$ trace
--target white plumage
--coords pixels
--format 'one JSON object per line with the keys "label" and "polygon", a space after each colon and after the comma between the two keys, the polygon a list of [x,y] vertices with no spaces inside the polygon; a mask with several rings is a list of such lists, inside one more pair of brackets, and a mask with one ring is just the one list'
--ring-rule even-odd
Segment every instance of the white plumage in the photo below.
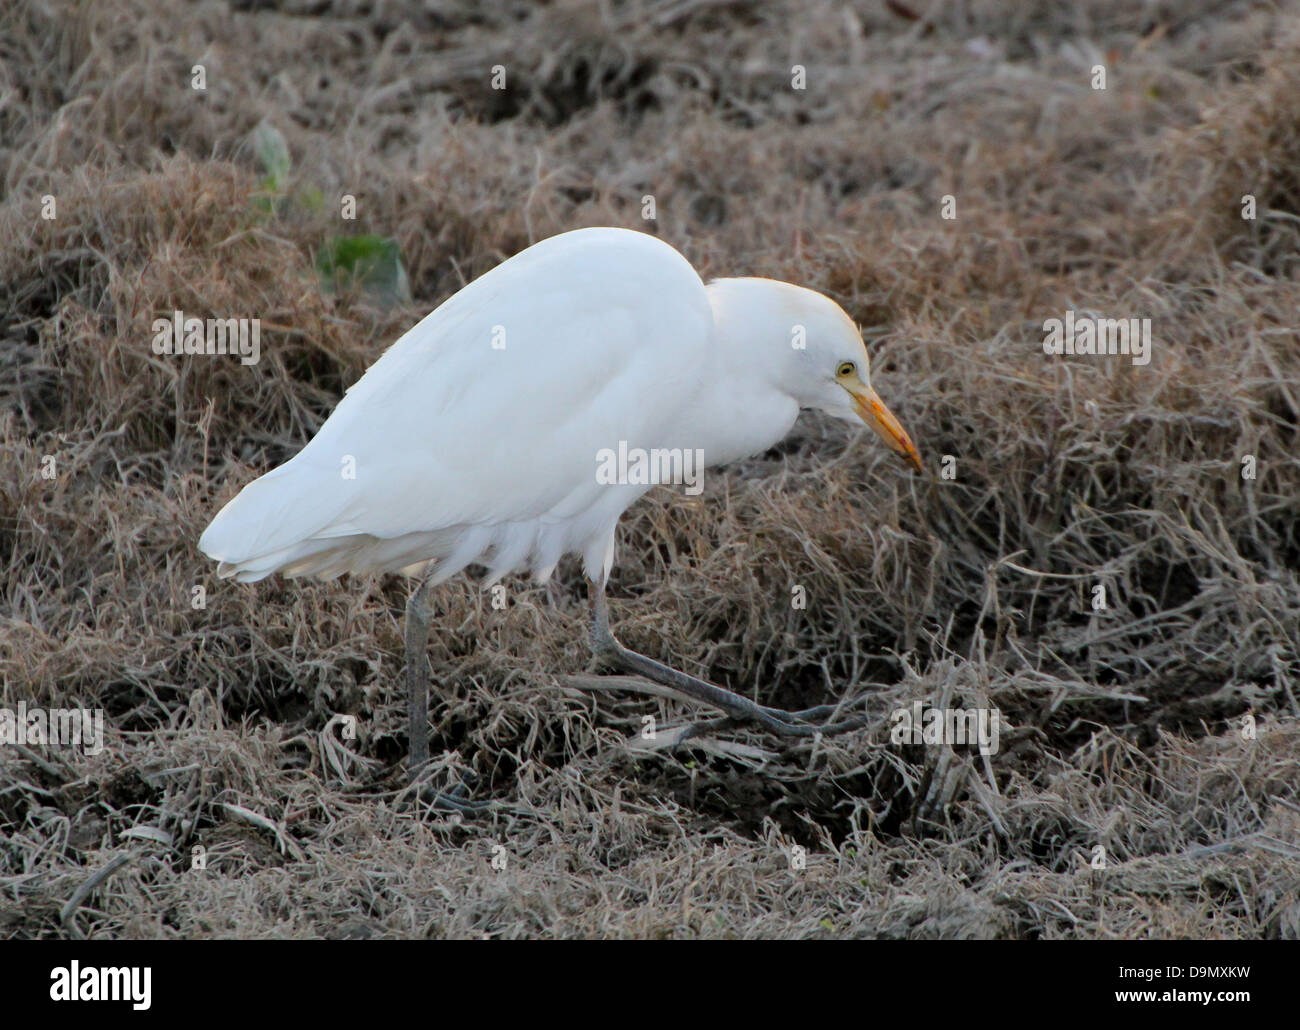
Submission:
{"label": "white plumage", "polygon": [[712,319],[703,284],[688,263],[669,247],[643,234],[598,230],[557,236],[509,260],[463,289],[404,335],[350,390],[314,439],[294,459],[251,484],[220,513],[199,541],[202,551],[221,561],[221,574],[254,581],[278,570],[294,575],[398,569],[433,556],[441,561],[435,579],[443,580],[471,563],[486,561],[494,578],[525,566],[544,579],[565,552],[583,551],[589,567],[603,567],[613,524],[642,489],[603,487],[596,482],[595,440],[657,440],[672,428],[676,405],[648,404],[664,390],[686,402],[701,383]]}
{"label": "white plumage", "polygon": [[[606,446],[701,448],[709,466],[761,451],[785,436],[804,401],[788,373],[836,343],[867,372],[866,355],[855,328],[834,303],[808,290],[767,280],[720,280],[707,287],[680,253],[653,236],[621,229],[585,229],[550,238],[515,256],[461,290],[398,340],[349,391],[312,441],[295,458],[251,483],[221,510],[199,540],[199,549],[220,562],[219,574],[251,582],[273,573],[333,577],[346,572],[391,571],[436,558],[435,584],[474,563],[487,564],[489,581],[521,568],[544,580],[565,553],[581,553],[591,579],[608,576],[617,519],[649,486],[597,482],[597,452]],[[800,324],[806,332],[802,350],[794,333]]]}
{"label": "white plumage", "polygon": [[772,709],[627,650],[611,633],[605,596],[618,518],[654,481],[601,474],[603,453],[691,452],[711,467],[765,450],[785,436],[803,406],[869,424],[893,449],[921,468],[913,442],[871,388],[868,357],[855,325],[834,302],[810,290],[766,279],[722,279],[705,285],[682,255],[653,236],[602,227],[565,233],[532,246],[464,288],[399,339],[348,392],[311,442],[293,459],[249,484],[217,514],[198,542],[224,575],[251,582],[273,573],[323,576],[424,567],[407,607],[406,636],[411,777],[417,779],[428,758],[427,590],[473,563],[487,565],[489,582],[522,568],[544,581],[566,553],[582,554],[593,603],[592,645],[606,661],[691,699],[786,735],[847,731],[859,723],[823,707],[793,713]]}

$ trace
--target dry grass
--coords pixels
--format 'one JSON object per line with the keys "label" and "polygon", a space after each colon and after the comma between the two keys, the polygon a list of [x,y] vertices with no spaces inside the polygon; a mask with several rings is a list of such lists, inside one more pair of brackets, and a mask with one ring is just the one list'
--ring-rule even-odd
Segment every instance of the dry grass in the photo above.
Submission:
{"label": "dry grass", "polygon": [[[509,936],[1300,937],[1300,340],[1300,20],[1292,3],[981,2],[909,5],[790,2],[466,3],[419,14],[388,3],[173,4],[19,0],[0,18],[0,703],[106,708],[109,746],[98,756],[0,748],[0,933],[17,936]],[[515,582],[505,612],[462,580],[440,592],[432,651],[439,776],[503,807],[480,820],[415,815],[394,803],[406,749],[400,684],[402,581],[220,583],[193,543],[222,500],[305,442],[347,385],[419,314],[530,241],[585,224],[638,226],[643,194],[657,197],[656,230],[709,274],[767,274],[831,291],[869,331],[880,389],[930,459],[957,457],[957,482],[909,478],[873,443],[809,416],[784,447],[714,476],[701,500],[656,491],[626,517],[611,597],[626,642],[772,703],[808,705],[870,692],[871,730],[795,747],[743,733],[740,747],[635,755],[624,742],[662,702],[562,690],[555,677],[587,670],[576,567],[550,593]],[[417,303],[403,311],[320,294],[312,250],[338,231],[381,232],[400,241]],[[911,700],[997,706],[1006,727],[997,756],[890,743],[888,713]],[[1066,310],[1153,319],[1152,364],[1042,355],[1042,321]],[[262,319],[262,362],[153,356],[150,321],[173,310]],[[285,133],[295,162],[288,201],[262,215],[250,133],[263,118]],[[66,918],[62,907],[98,869],[128,855]],[[359,221],[341,228],[333,198],[356,194]],[[1088,88],[1092,64],[1108,64],[1108,89]],[[206,64],[207,93],[188,88],[192,64]],[[486,88],[495,63],[507,66],[509,90]],[[793,63],[808,66],[808,90],[789,89]],[[340,714],[356,716],[358,741],[340,739]],[[808,611],[790,610],[791,585],[808,589]],[[1090,610],[1096,582],[1108,586],[1109,610]],[[57,197],[57,219],[38,217],[43,194]],[[1239,217],[1245,193],[1257,196],[1258,219]],[[938,217],[950,192],[959,218]]]}

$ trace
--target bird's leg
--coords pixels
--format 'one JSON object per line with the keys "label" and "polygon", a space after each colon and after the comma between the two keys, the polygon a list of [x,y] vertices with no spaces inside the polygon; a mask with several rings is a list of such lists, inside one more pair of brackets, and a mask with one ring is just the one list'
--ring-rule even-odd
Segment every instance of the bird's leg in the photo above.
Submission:
{"label": "bird's leg", "polygon": [[836,706],[822,706],[798,712],[791,712],[762,706],[732,691],[681,672],[625,647],[619,642],[610,629],[608,607],[603,583],[589,580],[589,592],[592,604],[591,645],[596,655],[613,666],[660,684],[687,698],[720,710],[737,723],[756,723],[778,734],[789,736],[811,736],[817,733],[840,733],[866,725],[867,720],[862,717],[817,723],[806,720],[821,718],[829,720],[836,710]]}
{"label": "bird's leg", "polygon": [[427,784],[422,787],[417,784],[429,760],[428,698],[430,677],[427,651],[430,617],[427,601],[431,585],[431,571],[425,574],[408,600],[405,621],[406,670],[408,701],[408,737],[409,741],[408,790],[413,796],[439,810],[465,814],[471,814],[492,809],[495,803],[490,801],[472,801],[463,797],[463,786],[450,793],[434,792]]}
{"label": "bird's leg", "polygon": [[429,669],[427,653],[430,617],[427,604],[430,580],[426,574],[408,599],[405,624],[406,670],[408,700],[409,780],[414,784],[429,758],[428,741],[428,707]]}

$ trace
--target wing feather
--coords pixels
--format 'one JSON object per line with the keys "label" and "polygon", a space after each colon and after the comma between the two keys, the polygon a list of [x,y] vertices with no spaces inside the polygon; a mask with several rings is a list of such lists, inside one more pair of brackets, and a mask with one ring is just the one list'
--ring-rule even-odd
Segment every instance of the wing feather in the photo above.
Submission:
{"label": "wing feather", "polygon": [[[292,460],[249,484],[222,509],[200,539],[199,548],[245,578],[259,578],[275,568],[329,569],[329,540],[360,556],[354,536],[388,541],[415,533],[449,541],[448,528],[579,518],[597,504],[604,489],[596,481],[596,454],[603,447],[654,446],[672,432],[700,385],[712,341],[713,317],[704,285],[686,260],[670,246],[648,235],[619,229],[588,229],[555,236],[519,254],[467,286],[406,333],[353,385],[312,441]],[[375,549],[376,564],[402,557],[401,546]]]}

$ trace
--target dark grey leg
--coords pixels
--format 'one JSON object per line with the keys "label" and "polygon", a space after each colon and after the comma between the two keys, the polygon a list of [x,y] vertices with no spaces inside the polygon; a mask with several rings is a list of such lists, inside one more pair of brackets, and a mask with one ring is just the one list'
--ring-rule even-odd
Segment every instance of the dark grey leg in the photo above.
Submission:
{"label": "dark grey leg", "polygon": [[[603,584],[589,581],[588,586],[592,604],[591,644],[596,656],[620,670],[637,675],[668,687],[685,698],[721,710],[734,723],[756,723],[778,734],[788,736],[807,736],[840,733],[862,727],[870,721],[865,717],[857,717],[836,721],[810,722],[816,719],[828,719],[835,711],[835,706],[821,706],[797,712],[769,708],[724,688],[681,672],[624,647],[613,634],[609,626],[609,613]],[[717,729],[718,725],[710,724],[707,729]]]}
{"label": "dark grey leg", "polygon": [[429,668],[427,650],[429,631],[429,615],[427,601],[430,585],[426,575],[408,599],[405,622],[406,674],[408,699],[409,781],[415,783],[429,758],[428,741],[428,708]]}

